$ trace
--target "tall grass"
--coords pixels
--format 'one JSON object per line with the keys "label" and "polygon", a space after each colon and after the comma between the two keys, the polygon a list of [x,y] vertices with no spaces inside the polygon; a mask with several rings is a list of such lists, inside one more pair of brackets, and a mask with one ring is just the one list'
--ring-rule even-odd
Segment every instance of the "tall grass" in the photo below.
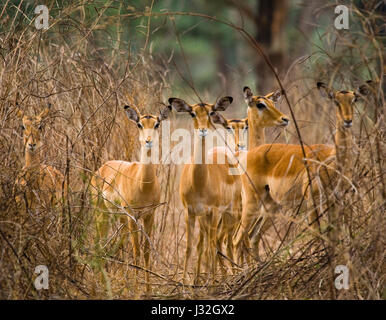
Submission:
{"label": "tall grass", "polygon": [[[117,22],[115,42],[109,38],[107,27],[111,21],[102,15],[94,21],[86,20],[85,7],[69,4],[63,7],[60,15],[51,22],[52,27],[46,32],[36,30],[33,26],[0,12],[3,23],[1,32],[0,87],[0,298],[5,299],[53,299],[138,298],[144,290],[144,268],[132,264],[132,244],[128,243],[123,252],[97,252],[93,240],[95,235],[94,212],[89,193],[90,176],[104,161],[113,159],[138,160],[137,130],[125,117],[120,107],[127,104],[137,107],[142,112],[156,112],[172,93],[170,62],[150,54],[145,50],[132,51],[119,41],[119,32],[124,26]],[[350,290],[337,291],[333,288],[334,276],[329,255],[322,240],[309,237],[298,223],[297,208],[281,208],[280,223],[262,238],[263,261],[241,269],[223,279],[219,272],[217,285],[181,286],[181,279],[185,244],[184,215],[178,194],[180,166],[162,164],[158,170],[163,189],[161,201],[166,203],[157,209],[152,244],[152,298],[182,298],[323,299],[327,298],[378,299],[385,298],[385,218],[385,185],[384,176],[385,144],[383,73],[383,48],[380,34],[375,31],[381,19],[369,9],[355,10],[356,32],[341,34],[331,26],[320,36],[319,49],[295,63],[288,72],[284,84],[295,113],[305,144],[322,143],[333,144],[335,117],[331,107],[321,99],[315,89],[316,80],[328,81],[338,89],[353,89],[366,80],[373,79],[375,83],[370,96],[357,105],[354,122],[355,150],[353,184],[357,188],[355,193],[350,189],[339,201],[339,205],[350,212],[350,219],[346,225],[347,231],[338,247],[349,253],[351,267]],[[23,192],[14,182],[24,164],[22,135],[15,105],[16,101],[29,113],[37,115],[49,101],[53,107],[45,129],[42,161],[59,169],[69,182],[68,197],[56,207],[25,211],[16,206],[15,196]],[[300,143],[296,131],[291,127],[284,132],[278,129],[268,130],[267,141]],[[36,290],[33,284],[35,267],[42,264],[49,268],[49,290]],[[172,116],[172,127],[189,127],[188,122]],[[118,221],[109,234],[114,238],[120,237],[120,226]],[[99,264],[104,260],[105,281],[101,281]],[[139,269],[139,284],[134,285],[135,269]],[[278,108],[289,114],[284,101]],[[44,231],[43,219],[49,219],[48,229]],[[105,31],[107,42],[100,41]]]}

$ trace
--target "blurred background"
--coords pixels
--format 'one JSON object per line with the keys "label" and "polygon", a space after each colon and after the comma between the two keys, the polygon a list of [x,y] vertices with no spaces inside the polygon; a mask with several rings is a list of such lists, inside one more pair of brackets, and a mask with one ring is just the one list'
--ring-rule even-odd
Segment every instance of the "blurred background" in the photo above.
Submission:
{"label": "blurred background", "polygon": [[[340,59],[342,55],[342,46],[346,36],[350,33],[350,38],[361,31],[361,22],[350,12],[349,30],[342,30],[333,35],[327,33],[331,28],[337,15],[334,10],[338,4],[354,5],[359,10],[372,9],[374,14],[379,14],[374,24],[380,29],[371,31],[376,35],[380,35],[385,29],[381,18],[385,5],[382,1],[361,1],[279,0],[264,1],[258,0],[218,0],[206,1],[202,0],[190,1],[168,0],[149,1],[133,0],[115,1],[103,0],[87,1],[80,6],[76,1],[39,1],[49,7],[51,28],[42,36],[45,42],[49,41],[54,46],[63,46],[63,42],[73,47],[75,54],[86,56],[90,60],[106,60],[109,68],[122,69],[122,62],[130,58],[134,62],[138,54],[150,56],[159,67],[168,69],[169,84],[173,93],[187,96],[194,100],[198,100],[191,88],[193,85],[204,100],[225,94],[241,97],[241,89],[245,84],[255,89],[258,94],[265,94],[278,87],[271,71],[261,57],[242,35],[228,25],[192,15],[200,14],[210,16],[243,28],[257,41],[282,79],[286,75],[289,68],[296,61],[307,66],[324,59]],[[37,2],[32,0],[16,1],[3,1],[1,24],[4,33],[11,24],[15,31],[23,27],[35,17],[34,10]],[[356,65],[358,56],[340,62],[354,72],[357,79],[370,77],[368,66]],[[355,46],[366,46],[366,51],[361,53],[369,56],[368,63],[373,67],[372,53],[366,39],[356,39]],[[87,41],[78,41],[78,32],[83,33]],[[181,12],[185,15],[167,15],[168,12]],[[328,70],[322,69],[320,77],[326,76]],[[305,69],[302,75],[305,79],[310,76]],[[150,22],[145,13],[153,13]]]}
{"label": "blurred background", "polygon": [[[355,277],[356,288],[340,294],[347,299],[385,298],[384,279],[384,242],[385,183],[383,170],[385,158],[384,95],[384,76],[385,2],[377,0],[243,0],[184,0],[123,0],[68,0],[2,0],[0,4],[0,232],[0,299],[61,298],[139,298],[133,282],[132,252],[129,243],[123,261],[107,252],[96,252],[93,241],[93,209],[89,196],[90,177],[105,161],[113,159],[138,160],[139,147],[136,126],[126,119],[121,106],[128,104],[145,113],[157,113],[171,96],[180,97],[192,104],[202,100],[213,104],[218,97],[232,95],[235,102],[223,113],[227,117],[246,117],[246,105],[242,96],[242,87],[249,86],[256,95],[267,94],[279,88],[272,72],[252,44],[254,40],[265,53],[279,76],[287,93],[304,142],[334,144],[335,108],[316,91],[316,81],[323,81],[336,90],[353,90],[370,79],[374,81],[373,95],[356,103],[353,128],[355,139],[355,175],[353,180],[359,191],[360,201],[348,194],[345,204],[353,213],[350,242],[354,268],[362,271]],[[158,276],[152,275],[155,298],[229,298],[237,286],[254,270],[247,270],[228,277],[226,282],[221,280],[215,289],[204,286],[187,293],[179,285],[185,242],[184,215],[178,193],[180,165],[160,166],[158,174],[162,182],[162,201],[168,204],[158,208],[152,250],[153,267]],[[48,215],[54,219],[48,237],[43,237],[42,226],[33,214],[22,212],[15,206],[15,195],[21,194],[14,182],[24,164],[24,150],[20,121],[16,115],[16,101],[28,113],[37,114],[51,101],[52,109],[44,134],[43,162],[60,170],[69,182],[69,197],[59,208],[48,208]],[[303,243],[288,243],[288,251],[274,259],[246,291],[251,298],[312,299],[333,298],[329,285],[333,283],[322,241]],[[266,142],[300,143],[292,118],[287,129],[267,129]],[[34,266],[46,264],[50,271],[50,290],[37,292],[31,283]],[[48,6],[50,18],[48,30],[36,30],[34,23],[36,5]],[[341,4],[349,7],[349,30],[337,30],[334,26],[336,6]],[[190,115],[171,115],[172,128],[191,127]],[[96,275],[104,268],[99,256],[110,259],[105,283]],[[285,114],[290,115],[289,105],[282,101],[276,105]],[[277,237],[273,235],[271,245],[277,245]],[[120,234],[117,223],[114,233]],[[295,210],[288,210],[288,218]]]}

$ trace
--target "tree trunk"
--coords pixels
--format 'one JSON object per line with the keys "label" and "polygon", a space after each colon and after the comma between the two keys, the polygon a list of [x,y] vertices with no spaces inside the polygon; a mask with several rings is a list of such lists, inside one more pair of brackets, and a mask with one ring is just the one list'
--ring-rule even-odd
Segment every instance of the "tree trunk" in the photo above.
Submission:
{"label": "tree trunk", "polygon": [[[284,32],[284,28],[287,22],[288,10],[288,0],[271,0],[269,1],[257,1],[256,25],[257,29],[256,39],[270,60],[272,64],[278,73],[281,73],[287,62],[286,51],[286,44]],[[266,94],[273,90],[277,85],[272,72],[261,57],[258,55],[256,69],[258,94]]]}

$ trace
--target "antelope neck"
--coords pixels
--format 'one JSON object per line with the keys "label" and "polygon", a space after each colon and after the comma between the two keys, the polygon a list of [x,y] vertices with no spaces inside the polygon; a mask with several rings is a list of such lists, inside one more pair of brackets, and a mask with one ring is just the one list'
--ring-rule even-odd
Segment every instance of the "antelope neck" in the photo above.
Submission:
{"label": "antelope neck", "polygon": [[337,121],[337,127],[335,135],[335,143],[337,162],[339,167],[343,170],[347,172],[349,169],[349,165],[351,161],[351,156],[350,156],[353,143],[352,142],[352,131],[348,128],[344,128],[344,124],[343,120],[339,119]]}
{"label": "antelope neck", "polygon": [[153,150],[156,150],[157,146],[152,145],[154,146],[150,149],[145,148],[145,146],[142,146],[141,149],[140,161],[138,173],[137,172],[140,182],[141,180],[141,185],[140,189],[142,190],[151,188],[153,185],[154,180],[156,177],[156,166],[153,162],[152,164],[152,159],[151,155]]}
{"label": "antelope neck", "polygon": [[40,156],[39,151],[35,150],[35,152],[28,151],[26,147],[25,154],[25,166],[26,168],[30,168],[39,167],[40,165]]}
{"label": "antelope neck", "polygon": [[207,176],[207,170],[208,168],[206,162],[206,137],[200,137],[195,135],[193,155],[192,173],[192,177],[193,185],[197,185],[199,187],[206,183]]}
{"label": "antelope neck", "polygon": [[264,128],[262,127],[257,123],[251,119],[249,126],[248,146],[248,149],[251,150],[256,147],[260,145],[265,143],[265,135]]}

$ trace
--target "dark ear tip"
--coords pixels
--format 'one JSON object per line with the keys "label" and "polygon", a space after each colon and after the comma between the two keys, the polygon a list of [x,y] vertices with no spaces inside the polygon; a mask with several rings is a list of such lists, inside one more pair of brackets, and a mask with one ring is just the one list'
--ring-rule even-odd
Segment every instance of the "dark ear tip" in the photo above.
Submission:
{"label": "dark ear tip", "polygon": [[169,104],[172,104],[174,100],[175,99],[177,99],[172,97],[168,99]]}
{"label": "dark ear tip", "polygon": [[172,110],[172,106],[170,105],[168,105],[167,108],[171,111]]}
{"label": "dark ear tip", "polygon": [[251,89],[247,86],[246,85],[243,89],[243,93],[244,92],[249,89],[249,90]]}
{"label": "dark ear tip", "polygon": [[366,83],[368,84],[372,84],[373,82],[373,80],[367,80]]}
{"label": "dark ear tip", "polygon": [[126,109],[130,108],[130,106],[126,105],[123,107],[126,111]]}
{"label": "dark ear tip", "polygon": [[233,97],[229,96],[227,96],[227,98],[230,102],[231,104],[233,101]]}
{"label": "dark ear tip", "polygon": [[319,88],[324,86],[324,83],[322,82],[317,82],[317,87]]}

